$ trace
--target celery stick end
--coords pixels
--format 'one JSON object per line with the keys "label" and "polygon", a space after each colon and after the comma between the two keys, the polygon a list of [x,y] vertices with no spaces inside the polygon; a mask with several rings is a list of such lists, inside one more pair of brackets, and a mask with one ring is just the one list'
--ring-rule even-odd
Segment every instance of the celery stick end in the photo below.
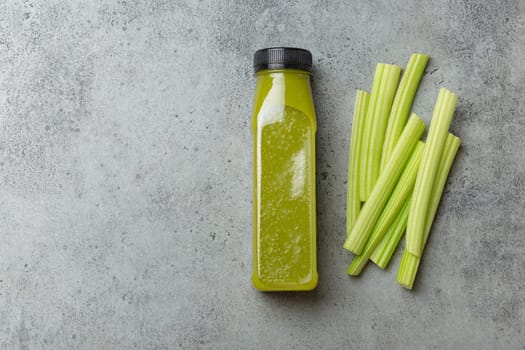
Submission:
{"label": "celery stick end", "polygon": [[409,281],[401,280],[398,278],[397,282],[404,288],[410,290],[414,289],[413,288],[413,284]]}
{"label": "celery stick end", "polygon": [[412,254],[406,249],[404,250],[399,270],[397,276],[397,282],[403,287],[407,289],[412,289],[418,269],[420,261],[420,257],[416,256]]}
{"label": "celery stick end", "polygon": [[355,254],[356,255],[360,255],[363,248],[360,244],[358,239],[356,239],[349,234],[349,235],[345,242],[343,246],[343,248]]}
{"label": "celery stick end", "polygon": [[350,275],[353,276],[359,276],[363,269],[366,263],[366,259],[362,259],[362,257],[358,256],[356,256],[348,268],[346,272]]}
{"label": "celery stick end", "polygon": [[375,259],[370,259],[376,266],[383,270],[385,270],[388,263],[388,261],[379,260]]}
{"label": "celery stick end", "polygon": [[351,268],[353,267],[349,266],[347,270],[346,271],[346,272],[348,275],[356,277],[359,276],[360,272],[361,271],[357,271]]}

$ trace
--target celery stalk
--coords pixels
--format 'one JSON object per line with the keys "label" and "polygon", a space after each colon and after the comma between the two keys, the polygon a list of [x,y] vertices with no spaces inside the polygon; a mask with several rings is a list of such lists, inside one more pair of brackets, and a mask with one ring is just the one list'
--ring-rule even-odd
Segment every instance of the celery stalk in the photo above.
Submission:
{"label": "celery stalk", "polygon": [[440,159],[438,170],[436,174],[436,178],[433,184],[431,195],[432,200],[431,200],[425,221],[426,223],[423,244],[424,246],[426,244],[435,215],[437,211],[448,176],[461,142],[459,138],[451,133],[448,133],[443,153]]}
{"label": "celery stalk", "polygon": [[412,114],[384,170],[381,174],[368,200],[364,205],[356,222],[344,244],[344,248],[356,254],[361,254],[365,244],[369,237],[399,178],[412,152],[416,147],[425,128],[424,122],[417,115]]}
{"label": "celery stalk", "polygon": [[366,179],[366,172],[365,170],[367,165],[366,161],[368,152],[369,142],[371,137],[372,125],[372,118],[379,93],[383,72],[386,64],[378,63],[375,70],[372,87],[370,93],[368,108],[364,124],[364,128],[361,147],[361,153],[359,157],[360,162],[359,166],[360,172],[359,176],[360,176],[359,182],[360,186],[360,201],[365,202],[368,198],[368,194],[365,187]]}
{"label": "celery stalk", "polygon": [[398,89],[396,93],[388,121],[381,157],[381,164],[380,169],[383,169],[394,148],[405,125],[409,115],[415,96],[426,66],[429,60],[429,56],[425,54],[413,54],[410,58],[405,71],[403,75]]}
{"label": "celery stalk", "polygon": [[383,238],[370,257],[370,260],[382,269],[386,268],[406,229],[406,228],[410,206],[410,198],[406,200],[406,201],[399,215],[398,215],[388,231]]}
{"label": "celery stalk", "polygon": [[355,276],[359,275],[371,255],[402,210],[406,205],[406,201],[412,193],[423,151],[424,146],[423,142],[419,141],[410,158],[390,197],[373,230],[371,235],[363,249],[362,253],[354,258],[347,271],[348,274]]}
{"label": "celery stalk", "polygon": [[360,90],[358,90],[356,94],[352,126],[350,151],[349,154],[349,165],[347,185],[347,209],[346,222],[347,236],[358,217],[361,207],[359,188],[359,169],[362,139],[366,115],[370,96],[368,92]]}
{"label": "celery stalk", "polygon": [[[408,218],[408,211],[409,211],[411,195],[404,202],[403,206],[392,224],[387,230],[387,231],[383,236],[380,241],[376,240],[373,245],[368,243],[373,239],[371,237],[365,246],[362,254],[355,256],[347,270],[348,274],[355,276],[359,275],[362,270],[366,264],[368,259],[372,260],[373,254],[377,252],[379,247],[383,243],[394,227],[398,226],[400,221],[405,221],[405,226]],[[384,269],[384,267],[380,267]]]}
{"label": "celery stalk", "polygon": [[[425,231],[423,237],[423,250],[428,238],[440,201],[447,179],[449,173],[460,144],[460,138],[448,133],[443,153],[440,158],[438,169],[435,180],[432,187],[431,200],[425,219]],[[405,248],[402,258],[400,266],[398,271],[397,280],[399,284],[408,289],[412,289],[421,258],[412,254]]]}
{"label": "celery stalk", "polygon": [[406,242],[406,248],[409,253],[420,257],[423,249],[425,230],[425,221],[429,206],[431,195],[432,187],[436,177],[440,159],[447,136],[450,124],[457,101],[457,96],[446,89],[442,88],[439,93],[435,107],[419,171],[414,190],[413,199],[411,205],[407,227]]}
{"label": "celery stalk", "polygon": [[373,110],[373,114],[368,114],[371,124],[371,129],[368,147],[367,149],[366,166],[364,169],[366,172],[366,179],[365,186],[367,197],[371,194],[379,176],[380,168],[381,156],[388,120],[399,81],[401,71],[401,67],[393,65],[387,64],[384,69],[379,90],[377,99]]}

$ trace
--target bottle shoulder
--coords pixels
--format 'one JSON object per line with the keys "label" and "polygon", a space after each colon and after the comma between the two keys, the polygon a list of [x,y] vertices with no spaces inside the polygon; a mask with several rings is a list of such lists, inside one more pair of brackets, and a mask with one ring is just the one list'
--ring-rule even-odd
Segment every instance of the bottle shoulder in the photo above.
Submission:
{"label": "bottle shoulder", "polygon": [[262,122],[262,119],[266,118],[270,114],[274,114],[276,110],[283,110],[287,107],[299,111],[310,120],[315,132],[316,126],[316,118],[309,77],[305,78],[301,76],[292,75],[288,80],[282,75],[278,78],[258,77],[257,81],[252,119],[252,131],[255,131],[256,126]]}

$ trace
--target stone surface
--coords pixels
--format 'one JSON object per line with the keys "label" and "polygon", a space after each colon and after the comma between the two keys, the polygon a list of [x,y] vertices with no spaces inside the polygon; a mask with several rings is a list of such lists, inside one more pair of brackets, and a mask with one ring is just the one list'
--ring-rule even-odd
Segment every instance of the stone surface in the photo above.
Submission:
{"label": "stone surface", "polygon": [[[525,339],[525,118],[525,6],[523,1],[298,1],[184,0],[69,1],[5,0],[0,5],[0,349],[432,349],[524,349]],[[370,89],[374,64],[379,61],[404,65],[412,52],[428,52],[432,58],[413,109],[428,122],[439,87],[447,87],[461,96],[451,130],[462,138],[462,149],[453,168],[414,291],[405,291],[394,282],[400,251],[386,272],[369,265],[359,279],[344,275],[351,256],[343,250],[347,155],[355,88]],[[250,118],[254,81],[250,64],[254,50],[275,44],[310,48],[315,60],[314,90],[318,116],[318,251],[320,282],[314,293],[260,294],[251,288],[251,240],[252,172]]]}

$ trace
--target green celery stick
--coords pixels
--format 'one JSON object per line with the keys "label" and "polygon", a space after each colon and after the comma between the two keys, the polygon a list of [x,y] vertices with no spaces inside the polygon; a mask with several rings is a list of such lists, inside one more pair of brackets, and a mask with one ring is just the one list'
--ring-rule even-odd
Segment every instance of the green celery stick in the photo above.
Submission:
{"label": "green celery stick", "polygon": [[347,207],[346,224],[347,236],[355,223],[359,214],[361,207],[359,184],[359,168],[362,142],[365,120],[370,96],[368,92],[360,90],[358,90],[356,94],[351,135],[351,142],[349,156],[349,165],[347,185]]}
{"label": "green celery stick", "polygon": [[[377,252],[380,246],[387,238],[390,233],[394,227],[398,226],[400,222],[404,221],[406,227],[406,221],[408,218],[408,214],[410,203],[411,194],[403,205],[403,206],[398,214],[395,218],[393,224],[387,230],[383,237],[380,241],[375,241],[375,244],[369,246],[368,243],[372,239],[371,237],[365,246],[362,254],[355,256],[347,270],[348,274],[355,276],[359,275],[362,270],[366,264],[368,259],[372,260],[373,254]],[[383,269],[385,269],[386,264],[383,266],[377,265]]]}
{"label": "green celery stick", "polygon": [[378,63],[375,70],[372,87],[370,93],[368,108],[364,124],[364,129],[362,138],[361,151],[359,158],[360,163],[359,166],[359,179],[360,201],[365,202],[368,198],[368,194],[365,187],[366,179],[366,172],[365,170],[367,165],[366,161],[367,157],[372,128],[372,118],[378,96],[383,74],[386,64]]}
{"label": "green celery stick", "polygon": [[434,219],[436,213],[445,187],[448,176],[461,142],[460,138],[448,132],[443,154],[440,158],[438,169],[435,180],[433,184],[431,195],[432,201],[431,199],[425,221],[426,223],[423,245],[426,244]]}
{"label": "green celery stick", "polygon": [[457,101],[457,96],[443,87],[440,91],[434,110],[432,119],[421,164],[415,186],[413,198],[411,205],[407,227],[406,242],[406,248],[409,253],[420,257],[423,249],[425,226],[425,221],[429,206],[431,195],[432,187],[436,177],[440,159],[447,136],[449,127],[452,119]]}
{"label": "green celery stick", "polygon": [[403,75],[398,89],[396,93],[388,121],[381,157],[381,162],[380,169],[382,170],[391,154],[407,121],[415,96],[426,66],[429,60],[429,56],[425,54],[413,54],[410,58],[405,71]]}
{"label": "green celery stick", "polygon": [[[448,133],[443,153],[440,158],[438,170],[435,181],[432,188],[431,197],[431,202],[428,209],[425,221],[425,233],[423,237],[423,250],[428,238],[440,201],[451,167],[460,145],[460,139],[452,134]],[[406,248],[403,253],[402,260],[398,271],[397,280],[399,284],[408,289],[412,289],[421,258],[422,257],[411,254]]]}
{"label": "green celery stick", "polygon": [[384,170],[380,176],[368,200],[364,205],[356,222],[344,244],[344,248],[358,255],[360,254],[392,192],[396,183],[404,169],[407,162],[412,152],[416,147],[425,128],[424,122],[417,115],[412,114],[395,148],[393,153]]}
{"label": "green celery stick", "polygon": [[406,228],[410,206],[410,198],[406,200],[406,201],[399,215],[398,215],[388,231],[383,238],[370,257],[370,260],[382,269],[385,269],[389,262],[394,252],[406,229]]}
{"label": "green celery stick", "polygon": [[373,252],[381,241],[406,204],[407,200],[410,196],[413,190],[418,171],[419,166],[423,152],[424,143],[419,141],[408,162],[376,224],[371,235],[363,249],[362,253],[354,258],[347,271],[348,274],[355,276],[359,275]]}
{"label": "green celery stick", "polygon": [[377,99],[373,110],[373,114],[368,116],[371,122],[371,129],[368,147],[367,149],[366,166],[364,169],[366,172],[366,181],[364,184],[368,198],[378,180],[380,169],[381,156],[385,135],[386,129],[393,101],[398,85],[401,71],[401,67],[394,65],[387,64],[384,69]]}

